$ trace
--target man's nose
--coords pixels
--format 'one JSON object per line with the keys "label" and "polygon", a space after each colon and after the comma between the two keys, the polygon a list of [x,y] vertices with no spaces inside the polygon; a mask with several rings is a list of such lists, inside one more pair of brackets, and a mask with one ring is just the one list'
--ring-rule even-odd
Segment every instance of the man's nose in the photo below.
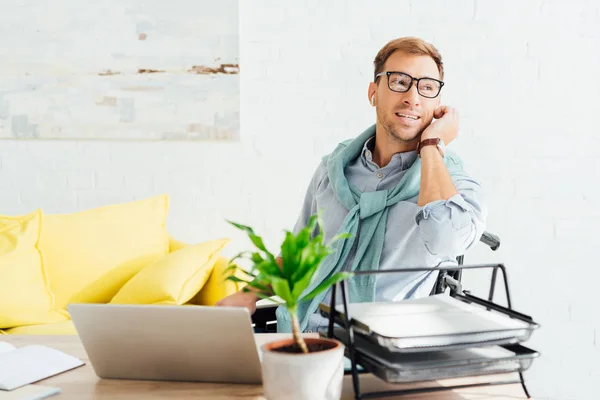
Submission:
{"label": "man's nose", "polygon": [[420,96],[417,89],[417,85],[413,83],[408,91],[404,93],[404,97],[403,102],[406,104],[414,107],[419,105],[420,97]]}

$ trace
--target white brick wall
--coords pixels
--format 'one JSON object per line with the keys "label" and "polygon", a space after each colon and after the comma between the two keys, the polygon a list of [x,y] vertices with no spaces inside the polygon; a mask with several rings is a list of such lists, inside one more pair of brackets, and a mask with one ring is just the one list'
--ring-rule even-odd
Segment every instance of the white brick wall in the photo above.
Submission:
{"label": "white brick wall", "polygon": [[[168,192],[172,196],[169,226],[175,236],[192,242],[224,235],[243,238],[225,223],[226,218],[255,225],[274,247],[282,230],[293,225],[309,178],[320,156],[341,139],[358,133],[374,120],[366,95],[375,53],[390,38],[412,34],[434,42],[444,55],[447,75],[443,101],[459,108],[462,117],[460,138],[451,146],[461,153],[470,171],[485,184],[491,201],[488,229],[502,236],[502,247],[496,254],[480,246],[467,256],[467,262],[503,262],[507,265],[515,308],[534,316],[542,325],[529,344],[543,353],[526,376],[535,399],[600,399],[597,381],[600,377],[600,303],[596,296],[600,270],[594,261],[598,249],[600,146],[596,120],[600,101],[600,60],[600,9],[597,1],[451,1],[315,1],[240,1],[242,130],[240,143],[10,142],[0,141],[0,211],[5,214],[22,213],[41,206],[49,212],[66,212]],[[466,283],[480,290],[483,278],[466,276]],[[237,241],[228,249],[232,253],[248,243]]]}

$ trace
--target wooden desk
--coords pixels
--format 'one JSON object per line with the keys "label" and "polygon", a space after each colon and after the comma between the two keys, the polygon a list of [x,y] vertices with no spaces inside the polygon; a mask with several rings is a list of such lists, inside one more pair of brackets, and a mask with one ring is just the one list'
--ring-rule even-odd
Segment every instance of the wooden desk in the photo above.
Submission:
{"label": "wooden desk", "polygon": [[[86,365],[37,383],[62,388],[61,394],[50,397],[50,399],[65,400],[109,399],[113,400],[166,399],[209,399],[213,400],[230,399],[263,400],[261,385],[199,383],[116,380],[103,380],[96,376],[78,336],[46,336],[30,335],[24,336],[9,335],[0,337],[0,341],[5,341],[19,347],[31,344],[43,344],[82,359]],[[520,385],[499,385],[466,389],[409,395],[393,398],[405,400],[471,399],[476,400],[522,399],[526,399]],[[374,376],[365,374],[360,377],[361,388],[367,391],[392,388]],[[345,376],[344,381],[343,399],[354,399],[351,376]],[[279,338],[281,334],[259,334],[255,336],[258,345]],[[476,382],[478,378],[441,381],[435,384],[446,386],[453,384],[464,384]],[[494,376],[493,379],[503,380],[514,379],[514,375]],[[399,384],[392,387],[398,390]],[[487,376],[486,381],[492,379]],[[413,385],[404,387],[417,387]]]}

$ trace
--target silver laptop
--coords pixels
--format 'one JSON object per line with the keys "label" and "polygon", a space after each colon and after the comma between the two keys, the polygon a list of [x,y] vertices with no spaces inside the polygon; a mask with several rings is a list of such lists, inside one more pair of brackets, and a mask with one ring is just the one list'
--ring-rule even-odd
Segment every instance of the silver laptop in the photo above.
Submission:
{"label": "silver laptop", "polygon": [[93,304],[69,304],[68,310],[95,372],[100,378],[118,379],[243,383],[262,383],[262,370],[249,312],[244,308],[195,306]]}

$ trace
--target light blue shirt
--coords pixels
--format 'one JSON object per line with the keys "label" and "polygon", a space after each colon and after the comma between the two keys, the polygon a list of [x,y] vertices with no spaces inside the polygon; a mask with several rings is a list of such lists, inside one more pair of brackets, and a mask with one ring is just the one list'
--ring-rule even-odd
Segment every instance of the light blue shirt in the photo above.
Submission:
{"label": "light blue shirt", "polygon": [[[486,207],[481,185],[472,178],[453,181],[458,194],[447,200],[434,201],[422,207],[417,205],[418,197],[397,203],[389,208],[386,232],[380,263],[380,270],[419,267],[457,265],[456,257],[463,254],[478,241],[485,229]],[[346,167],[345,174],[350,184],[354,185],[363,192],[390,190],[396,186],[417,157],[415,151],[394,154],[389,164],[381,168],[372,160],[373,137],[366,142],[360,155]],[[314,173],[307,190],[301,211],[293,230],[295,234],[306,225],[310,216],[322,210],[324,239],[327,243],[336,235],[348,212],[338,201],[330,185],[325,163],[321,162]],[[437,278],[437,272],[412,272],[377,275],[376,301],[393,301],[429,295]],[[328,320],[317,313],[310,317],[306,331],[314,331],[327,326]],[[352,249],[348,259],[349,266],[355,256]],[[324,301],[330,302],[330,290]]]}

